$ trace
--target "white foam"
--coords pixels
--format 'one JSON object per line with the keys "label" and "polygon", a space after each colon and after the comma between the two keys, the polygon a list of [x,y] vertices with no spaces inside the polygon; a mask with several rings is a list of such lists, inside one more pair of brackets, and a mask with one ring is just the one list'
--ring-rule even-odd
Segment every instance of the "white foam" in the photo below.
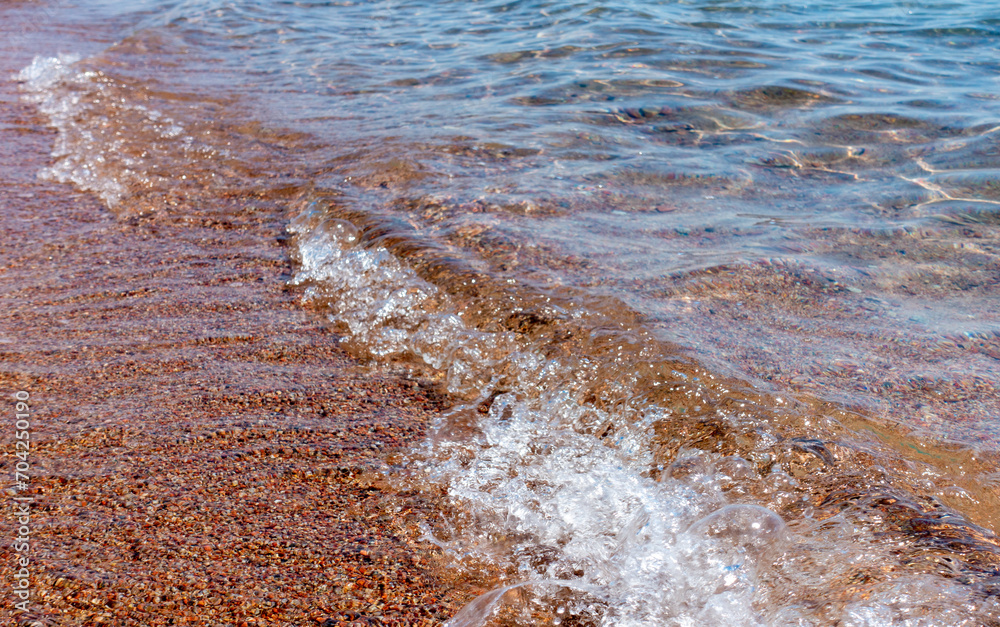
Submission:
{"label": "white foam", "polygon": [[[336,220],[318,225],[314,214],[295,220],[300,268],[292,282],[309,286],[305,297],[330,304],[330,318],[348,330],[350,338],[378,357],[414,357],[447,373],[448,389],[459,398],[475,399],[446,413],[435,427],[418,472],[442,486],[475,517],[475,524],[457,521],[435,542],[457,557],[475,557],[516,571],[519,580],[481,597],[449,623],[453,627],[487,624],[508,598],[527,598],[517,590],[535,588],[534,602],[548,603],[555,617],[583,612],[602,625],[823,625],[832,621],[857,626],[930,625],[922,607],[929,606],[950,625],[973,625],[984,608],[969,589],[928,576],[939,588],[924,584],[924,576],[896,575],[883,568],[894,561],[891,548],[847,517],[819,522],[803,519],[790,526],[760,503],[731,504],[722,488],[757,482],[758,491],[782,506],[805,498],[792,477],[779,468],[761,478],[746,460],[700,451],[680,452],[687,473],[665,472],[653,479],[653,424],[672,419],[670,409],[624,403],[609,412],[581,402],[583,391],[597,375],[596,365],[584,359],[572,367],[545,356],[510,333],[488,333],[469,327],[443,294],[382,248],[358,246],[354,227]],[[874,594],[853,596],[843,588],[853,572],[870,572],[884,578]],[[587,593],[568,605],[553,591],[552,580]],[[831,595],[844,595],[841,605],[823,606]],[[493,397],[485,415],[480,402]],[[628,381],[620,383],[627,399]],[[737,419],[720,413],[721,421]]]}
{"label": "white foam", "polygon": [[57,133],[52,152],[55,162],[39,173],[40,178],[77,185],[81,189],[94,192],[110,207],[116,207],[131,191],[152,187],[151,164],[157,155],[168,151],[158,149],[158,140],[185,141],[183,125],[160,112],[131,101],[117,83],[100,72],[78,68],[81,56],[73,54],[61,54],[56,57],[37,57],[13,78],[21,83],[25,100],[35,103]]}
{"label": "white foam", "polygon": [[81,57],[76,54],[60,54],[56,57],[35,57],[30,65],[26,67],[13,77],[16,81],[24,83],[29,91],[39,93],[50,90],[56,85],[77,73],[71,66],[80,61]]}

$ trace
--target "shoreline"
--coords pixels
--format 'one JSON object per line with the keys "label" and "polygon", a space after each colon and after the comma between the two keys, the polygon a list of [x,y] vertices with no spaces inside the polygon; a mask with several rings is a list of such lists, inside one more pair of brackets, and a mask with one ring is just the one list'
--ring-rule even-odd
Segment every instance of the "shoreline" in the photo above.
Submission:
{"label": "shoreline", "polygon": [[[168,199],[151,213],[116,219],[95,197],[36,178],[35,172],[48,163],[53,133],[30,106],[19,102],[10,76],[18,68],[3,67],[0,159],[5,175],[0,187],[4,226],[14,243],[0,257],[2,382],[12,408],[14,391],[28,391],[32,416],[29,487],[16,495],[32,497],[30,546],[30,613],[15,612],[12,594],[0,615],[18,624],[69,625],[98,624],[135,625],[198,624],[257,625],[438,624],[486,589],[443,569],[437,547],[420,539],[419,526],[437,507],[427,496],[394,488],[377,472],[387,455],[418,443],[438,406],[433,393],[415,381],[362,367],[338,348],[338,338],[285,287],[290,261],[280,238],[285,219],[283,201],[248,192],[240,198],[184,198],[176,212]],[[0,552],[0,578],[12,580],[18,555],[8,542]],[[2,435],[6,450],[14,449],[12,428]]]}
{"label": "shoreline", "polygon": [[[521,502],[499,503],[503,524],[471,522],[456,544],[435,540],[440,513],[460,527],[439,483],[411,492],[405,451],[420,443],[442,407],[433,384],[394,365],[422,351],[409,327],[373,326],[410,339],[369,367],[350,358],[367,353],[362,334],[340,340],[325,321],[322,298],[306,306],[288,286],[298,236],[285,231],[299,209],[318,208],[302,215],[348,219],[374,251],[383,248],[463,305],[485,303],[491,286],[450,258],[403,235],[376,211],[366,225],[350,193],[324,186],[352,157],[327,160],[338,138],[312,145],[308,135],[256,121],[226,89],[184,92],[184,75],[207,69],[170,47],[158,54],[158,37],[127,37],[85,61],[52,89],[27,86],[46,115],[19,100],[15,83],[1,85],[0,144],[2,219],[12,246],[0,247],[2,386],[31,397],[31,482],[7,493],[30,497],[32,615],[0,615],[28,624],[198,624],[245,625],[438,624],[482,592],[504,590],[488,567],[449,564],[477,534],[532,570],[549,567],[551,520],[521,538],[509,533]],[[499,439],[515,455],[494,455],[476,443],[465,450],[474,460],[503,461],[508,478],[542,477],[525,485],[541,499],[584,477],[601,483],[625,466],[633,479],[651,486],[645,511],[656,512],[674,480],[706,495],[679,502],[661,515],[683,530],[722,503],[764,505],[794,529],[795,546],[757,580],[782,595],[763,592],[753,607],[771,616],[794,606],[833,622],[853,606],[896,607],[898,586],[933,576],[968,608],[988,605],[996,584],[995,489],[984,453],[925,442],[919,433],[799,390],[793,408],[746,380],[715,380],[729,368],[724,357],[716,370],[656,362],[633,379],[654,411],[667,408],[639,443],[653,463],[635,465],[627,454],[616,464],[575,466],[550,491],[548,457],[520,455],[518,433]],[[486,330],[507,329],[569,358],[616,354],[615,365],[646,354],[644,344],[631,352],[585,325],[565,332],[545,315],[503,315],[504,305],[481,305]],[[607,580],[659,600],[663,579],[635,582],[625,566],[652,546],[641,542],[623,559],[589,551],[584,569],[565,559],[566,573],[618,572]],[[782,293],[807,309],[840,288],[795,290],[779,282],[756,310],[745,305],[759,283],[724,279],[734,315],[762,314]],[[400,292],[374,281],[375,297],[362,284],[344,292],[367,306],[340,322],[364,330]],[[596,383],[579,408],[612,416],[620,368],[598,359]],[[359,185],[402,189],[415,170],[375,161],[375,152],[359,161],[379,174]],[[620,517],[610,516],[601,525],[575,526],[573,538],[598,545],[621,534]],[[588,438],[576,452],[602,451],[616,424],[599,422],[572,432]],[[490,411],[495,394],[478,406],[457,407],[454,432],[463,434],[465,409],[487,415],[500,429],[511,414]],[[48,172],[77,186],[40,182],[35,174],[52,165],[53,135],[46,122],[58,128],[54,149],[70,153]],[[523,494],[480,479],[470,483],[484,500]],[[350,264],[329,269],[330,285],[367,276]],[[12,581],[22,549],[7,547],[0,573]],[[814,578],[816,554],[850,558]],[[550,389],[525,385],[527,416]],[[28,64],[29,45],[7,60],[7,77]],[[756,344],[731,346],[752,372]],[[452,310],[447,296],[428,305],[429,316]],[[607,511],[632,512],[632,503],[610,498]],[[494,245],[474,230],[462,247]],[[2,436],[14,466],[15,429]],[[433,202],[431,211],[462,211],[462,205]],[[451,351],[429,344],[428,364]],[[453,398],[473,398],[483,386],[475,384]],[[549,433],[540,429],[523,438],[547,442]],[[701,476],[723,477],[718,491]],[[437,337],[462,338],[443,325]],[[841,536],[841,519],[854,533]]]}

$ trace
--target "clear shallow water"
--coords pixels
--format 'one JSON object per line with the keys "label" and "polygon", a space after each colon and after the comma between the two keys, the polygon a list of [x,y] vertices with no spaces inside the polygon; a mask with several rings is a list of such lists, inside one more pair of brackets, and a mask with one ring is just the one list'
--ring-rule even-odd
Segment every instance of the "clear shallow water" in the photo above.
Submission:
{"label": "clear shallow water", "polygon": [[425,447],[409,461],[413,482],[445,487],[469,514],[427,532],[467,564],[485,560],[521,587],[499,590],[454,624],[480,624],[489,610],[521,624],[563,620],[602,624],[984,624],[992,619],[1000,550],[992,533],[967,521],[995,528],[999,350],[997,310],[998,261],[998,11],[971,3],[683,3],[443,2],[277,3],[193,2],[79,7],[81,21],[116,14],[123,40],[91,57],[40,57],[20,74],[25,92],[59,131],[47,176],[93,190],[126,219],[151,211],[183,211],[186,193],[264,191],[293,198],[292,247],[306,299],[342,326],[355,353],[425,369],[456,399]]}
{"label": "clear shallow water", "polygon": [[[213,77],[222,65],[240,79],[229,95],[251,101],[258,118],[321,138],[310,158],[316,186],[338,189],[367,213],[406,220],[427,240],[457,246],[490,269],[536,285],[568,285],[611,296],[647,316],[661,338],[688,346],[718,369],[864,407],[943,437],[966,442],[996,441],[997,395],[971,391],[996,388],[999,323],[992,304],[1000,272],[997,257],[998,40],[1000,12],[971,3],[680,3],[414,2],[312,3],[195,2],[172,5],[147,16],[135,38],[168,37],[201,50]],[[202,91],[219,90],[190,72],[187,84]]]}

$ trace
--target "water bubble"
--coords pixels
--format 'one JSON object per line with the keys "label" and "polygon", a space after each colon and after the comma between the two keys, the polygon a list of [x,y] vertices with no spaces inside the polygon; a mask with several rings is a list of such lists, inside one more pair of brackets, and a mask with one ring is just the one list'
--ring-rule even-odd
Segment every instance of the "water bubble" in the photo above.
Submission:
{"label": "water bubble", "polygon": [[330,218],[323,221],[316,229],[329,235],[343,248],[347,248],[355,244],[359,238],[359,229],[353,224],[345,220]]}
{"label": "water bubble", "polygon": [[761,555],[783,544],[786,538],[786,526],[782,518],[771,510],[757,505],[737,504],[725,506],[693,524],[686,532],[690,535],[721,540],[755,555]]}

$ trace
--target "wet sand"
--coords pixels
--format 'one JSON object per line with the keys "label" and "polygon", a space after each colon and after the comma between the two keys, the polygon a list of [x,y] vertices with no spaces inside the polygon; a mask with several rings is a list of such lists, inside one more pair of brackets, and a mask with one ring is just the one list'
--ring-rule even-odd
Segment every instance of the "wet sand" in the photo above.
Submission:
{"label": "wet sand", "polygon": [[[16,390],[29,392],[31,420],[30,480],[26,491],[7,490],[8,522],[17,496],[32,497],[29,552],[15,552],[8,523],[0,556],[0,580],[11,582],[18,556],[30,557],[30,613],[17,612],[8,587],[0,614],[2,624],[81,625],[249,625],[438,624],[490,585],[450,574],[434,546],[420,539],[419,522],[433,518],[437,502],[394,486],[380,473],[395,452],[420,441],[437,405],[432,389],[392,372],[372,371],[349,358],[318,314],[303,309],[285,284],[290,272],[287,247],[281,241],[287,216],[282,194],[139,199],[114,216],[94,197],[35,177],[49,161],[53,134],[29,105],[21,104],[10,76],[18,68],[0,67],[0,218],[6,237],[0,252],[0,385],[11,418]],[[8,473],[13,474],[14,428],[11,419],[2,435]]]}
{"label": "wet sand", "polygon": [[[90,66],[115,68],[100,91],[81,91],[100,100],[77,130],[100,136],[81,145],[93,165],[106,156],[117,166],[128,165],[116,151],[141,159],[163,135],[145,132],[119,103],[156,102],[165,111],[206,106],[187,122],[192,135],[242,142],[239,161],[210,157],[190,164],[188,151],[168,151],[142,171],[156,181],[158,192],[130,197],[112,213],[93,196],[37,180],[36,173],[51,162],[52,133],[7,77],[30,62],[29,54],[0,63],[0,219],[8,236],[0,251],[0,387],[12,408],[14,390],[29,391],[32,419],[31,494],[31,615],[13,614],[13,596],[0,610],[4,624],[237,625],[437,624],[497,582],[456,574],[420,531],[421,521],[436,521],[443,504],[406,488],[380,472],[421,439],[439,404],[429,383],[383,369],[374,371],[349,359],[320,315],[303,308],[285,284],[291,273],[283,230],[309,177],[280,176],[309,159],[308,139],[268,129],[263,125],[232,126],[241,117],[224,97],[205,104],[200,96],[157,92],[155,79],[172,60],[144,52],[131,80],[124,57],[149,42],[135,39],[90,61]],[[690,474],[678,452],[687,446],[755,460],[757,479],[733,485],[793,522],[854,512],[881,542],[901,546],[891,560],[866,568],[847,568],[815,585],[803,585],[794,601],[825,608],[831,625],[847,603],[876,594],[903,571],[941,575],[995,596],[1000,552],[995,536],[952,515],[950,505],[995,530],[996,484],[969,486],[997,465],[880,429],[813,398],[815,416],[835,416],[844,424],[818,438],[789,429],[783,443],[765,444],[756,424],[732,429],[713,417],[693,412],[658,431],[653,442],[661,464],[676,480]],[[499,263],[543,267],[534,251],[519,252],[474,229],[462,235]],[[811,500],[769,501],[765,480],[776,460],[803,484]],[[925,465],[967,472],[950,493],[906,484]],[[394,162],[358,184],[390,189],[420,174]],[[747,316],[746,298],[761,288],[759,275],[730,285],[734,315]],[[544,318],[513,316],[503,321],[511,331],[548,333]],[[17,555],[7,540],[0,555],[0,577],[11,582]],[[450,259],[408,258],[426,272],[455,272]],[[780,284],[753,314],[759,315],[790,286]],[[12,461],[14,427],[0,437]],[[392,240],[392,230],[367,229],[368,237]],[[394,242],[403,255],[418,249],[402,237]],[[746,367],[765,363],[751,345]],[[48,55],[67,49],[60,43],[33,50]],[[466,299],[485,303],[480,282]],[[126,152],[114,140],[131,131]],[[751,448],[777,452],[751,458]],[[425,212],[448,212],[439,202]],[[9,491],[9,518],[16,509]]]}

